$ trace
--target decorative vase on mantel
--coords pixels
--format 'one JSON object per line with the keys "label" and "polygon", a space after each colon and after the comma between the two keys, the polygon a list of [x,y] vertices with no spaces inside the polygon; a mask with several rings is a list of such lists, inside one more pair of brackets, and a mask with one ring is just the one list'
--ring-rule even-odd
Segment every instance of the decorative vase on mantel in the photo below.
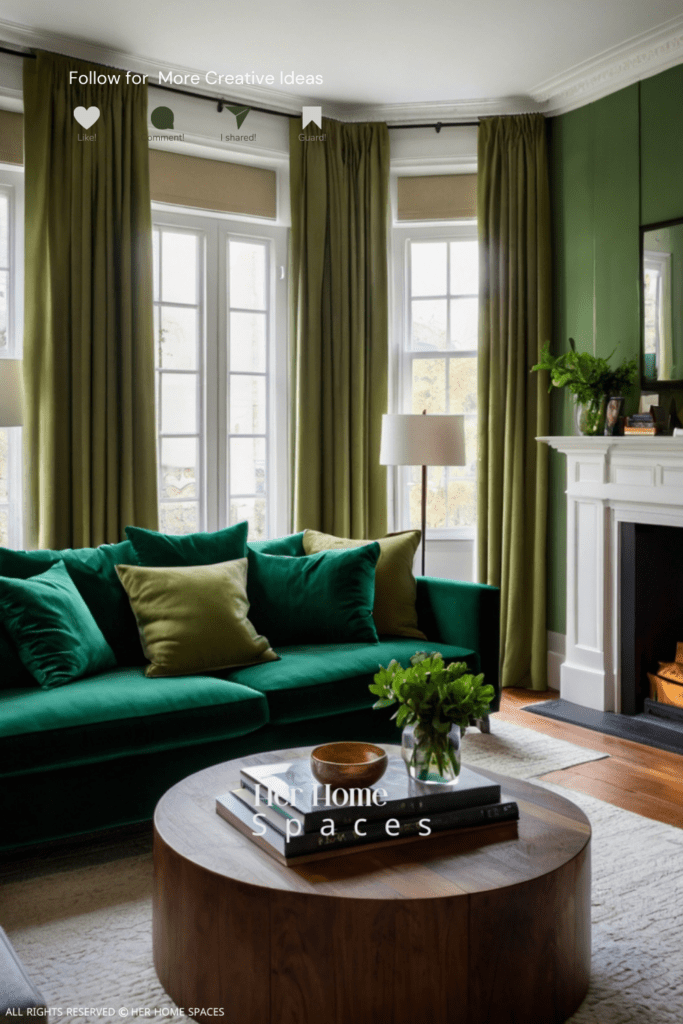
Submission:
{"label": "decorative vase on mantel", "polygon": [[604,431],[607,395],[594,398],[589,402],[579,402],[575,397],[575,425],[577,433],[582,436],[591,436],[602,435]]}
{"label": "decorative vase on mantel", "polygon": [[417,782],[430,785],[451,784],[458,782],[461,764],[461,727],[454,723],[448,733],[439,733],[429,729],[425,730],[420,723],[405,725],[402,735],[401,751],[409,776]]}

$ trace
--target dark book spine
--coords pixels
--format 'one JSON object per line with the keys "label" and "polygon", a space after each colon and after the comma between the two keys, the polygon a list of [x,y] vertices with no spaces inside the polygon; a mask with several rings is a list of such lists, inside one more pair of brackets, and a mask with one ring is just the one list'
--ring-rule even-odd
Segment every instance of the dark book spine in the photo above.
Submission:
{"label": "dark book spine", "polygon": [[[450,789],[446,792],[415,795],[406,799],[389,801],[382,806],[376,805],[349,807],[325,807],[318,810],[305,813],[288,805],[283,805],[283,820],[288,817],[301,821],[305,833],[318,832],[326,820],[332,819],[336,826],[344,827],[353,826],[358,818],[381,821],[393,816],[414,816],[439,813],[499,803],[501,794],[500,785],[492,783],[488,786],[464,790]],[[255,794],[254,781],[241,772],[241,781],[244,788]],[[263,804],[267,797],[267,790],[261,785],[260,799]]]}
{"label": "dark book spine", "polygon": [[334,835],[323,835],[319,833],[303,833],[288,840],[263,816],[258,817],[258,811],[247,806],[232,794],[221,798],[244,823],[249,825],[254,834],[261,833],[263,839],[269,842],[275,850],[286,857],[294,857],[312,853],[375,842],[383,840],[421,834],[428,837],[427,826],[432,834],[451,829],[466,828],[518,820],[519,814],[517,803],[512,802],[458,809],[401,821],[388,833],[386,829],[386,820],[363,823],[361,830],[364,834],[359,834],[353,828],[336,831]]}

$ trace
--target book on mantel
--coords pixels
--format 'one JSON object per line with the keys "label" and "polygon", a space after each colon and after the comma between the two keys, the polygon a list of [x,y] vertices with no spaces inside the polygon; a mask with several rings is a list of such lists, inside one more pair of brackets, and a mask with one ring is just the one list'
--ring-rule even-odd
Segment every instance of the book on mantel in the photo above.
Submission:
{"label": "book on mantel", "polygon": [[341,806],[331,801],[335,786],[326,787],[316,782],[311,772],[309,761],[304,759],[274,764],[249,766],[240,770],[242,787],[258,797],[260,805],[270,801],[283,818],[297,819],[305,832],[317,832],[325,819],[331,819],[339,826],[353,825],[360,813],[369,820],[381,820],[398,815],[419,817],[425,813],[435,814],[444,811],[494,804],[500,800],[501,792],[499,785],[462,765],[457,783],[436,786],[417,783],[409,777],[403,759],[396,757],[389,759],[386,771],[371,791],[377,791],[383,803],[363,801],[362,806]]}
{"label": "book on mantel", "polygon": [[365,846],[389,845],[398,842],[423,838],[434,834],[489,827],[517,821],[519,817],[518,805],[514,801],[492,803],[481,806],[455,808],[449,811],[397,818],[388,817],[383,820],[365,821],[365,808],[357,808],[356,826],[342,828],[326,826],[315,832],[290,834],[293,830],[291,819],[287,821],[278,814],[273,807],[256,802],[255,794],[241,787],[217,798],[216,812],[282,864],[345,852]]}

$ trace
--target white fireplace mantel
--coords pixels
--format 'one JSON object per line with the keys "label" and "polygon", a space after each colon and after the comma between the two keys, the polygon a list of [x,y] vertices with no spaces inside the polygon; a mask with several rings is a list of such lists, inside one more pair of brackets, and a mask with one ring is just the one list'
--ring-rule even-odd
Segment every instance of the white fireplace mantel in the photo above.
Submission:
{"label": "white fireplace mantel", "polygon": [[620,606],[620,528],[622,523],[643,523],[683,527],[683,437],[638,436],[608,437],[559,436],[537,438],[567,455],[567,613],[566,658],[561,667],[561,697],[596,710],[621,712],[620,665]]}

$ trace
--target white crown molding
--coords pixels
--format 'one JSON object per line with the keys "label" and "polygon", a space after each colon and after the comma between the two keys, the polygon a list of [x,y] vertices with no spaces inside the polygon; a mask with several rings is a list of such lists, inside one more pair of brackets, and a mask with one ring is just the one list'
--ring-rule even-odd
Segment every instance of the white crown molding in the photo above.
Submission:
{"label": "white crown molding", "polygon": [[[373,105],[352,104],[327,101],[318,97],[257,86],[232,87],[229,93],[204,84],[193,88],[212,98],[234,100],[255,107],[259,106],[283,113],[297,113],[304,104],[322,103],[324,115],[346,120],[384,121],[388,124],[412,124],[475,120],[479,117],[536,112],[551,116],[575,109],[683,62],[683,14],[538,84],[530,91],[530,95],[472,100]],[[0,42],[20,48],[49,50],[79,59],[135,71],[156,79],[160,71],[169,72],[170,65],[152,58],[128,54],[85,40],[74,39],[54,33],[36,31],[15,23],[0,19]],[[17,94],[12,90],[0,90],[0,106],[16,109]],[[185,75],[198,75],[203,80],[206,71],[173,65],[173,71]]]}
{"label": "white crown molding", "polygon": [[580,107],[683,62],[683,16],[679,16],[649,31],[605,51],[599,55],[537,85],[531,90],[531,94],[546,115],[557,115]]}

